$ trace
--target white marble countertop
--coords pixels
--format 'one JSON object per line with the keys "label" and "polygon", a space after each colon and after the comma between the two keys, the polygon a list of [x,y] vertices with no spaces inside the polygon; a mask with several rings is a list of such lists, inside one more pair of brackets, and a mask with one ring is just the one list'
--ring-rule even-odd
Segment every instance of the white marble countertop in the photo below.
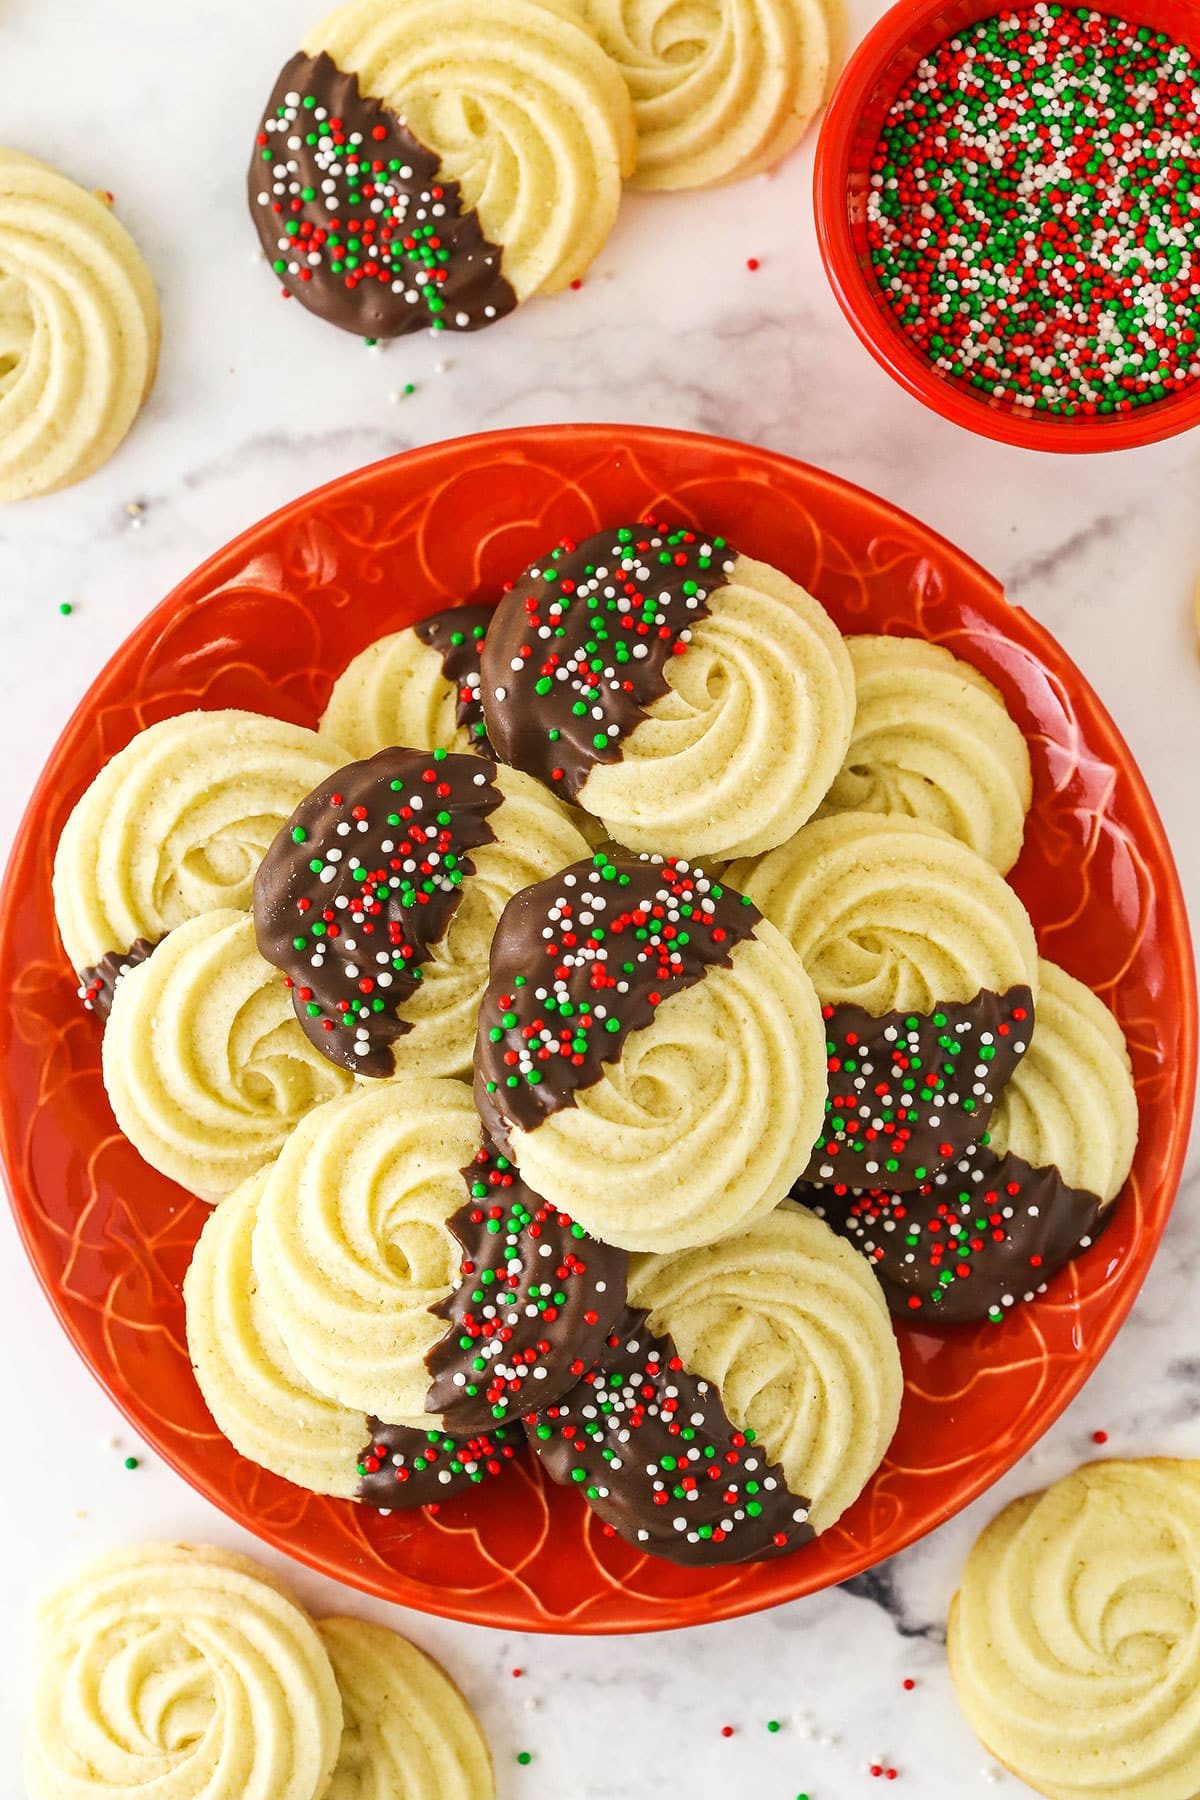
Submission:
{"label": "white marble countertop", "polygon": [[[161,374],[146,414],[112,464],[82,487],[0,513],[0,845],[6,846],[44,756],[87,683],[141,615],[199,560],[273,507],[332,476],[395,450],[485,427],[563,420],[637,421],[706,430],[788,451],[877,490],[953,537],[1007,583],[1009,594],[1053,630],[1098,689],[1132,745],[1166,820],[1193,907],[1200,909],[1195,771],[1200,768],[1200,664],[1189,596],[1200,565],[1200,436],[1111,458],[1060,459],[1006,450],[946,426],[893,386],[852,337],[823,281],[811,223],[811,144],[768,181],[688,198],[633,197],[583,290],[528,307],[493,333],[447,345],[421,338],[372,352],[278,301],[244,210],[242,176],[258,108],[311,12],[293,0],[75,3],[10,0],[0,10],[0,140],[50,159],[88,185],[111,188],[162,289],[165,334]],[[1200,1454],[1200,1358],[1190,1277],[1200,1271],[1199,1169],[1193,1157],[1164,1246],[1131,1319],[1098,1374],[1033,1454],[973,1510],[860,1583],[736,1623],[660,1637],[618,1640],[520,1639],[392,1611],[394,1622],[444,1659],[479,1706],[496,1751],[501,1800],[633,1800],[661,1790],[708,1800],[753,1793],[767,1800],[848,1800],[882,1791],[866,1767],[877,1755],[899,1772],[891,1791],[932,1800],[972,1800],[998,1779],[953,1704],[941,1643],[947,1604],[969,1539],[1005,1498],[1063,1473],[1090,1453],[1092,1430],[1107,1429],[1110,1453]],[[57,1329],[19,1250],[6,1210],[0,1220],[7,1280],[0,1325],[5,1477],[0,1493],[0,1798],[20,1800],[19,1744],[34,1597],[75,1561],[111,1543],[156,1534],[256,1547],[152,1457],[130,1474],[122,1459],[139,1448]],[[318,1608],[388,1612],[296,1570],[298,1587]],[[860,29],[879,0],[857,0]]]}

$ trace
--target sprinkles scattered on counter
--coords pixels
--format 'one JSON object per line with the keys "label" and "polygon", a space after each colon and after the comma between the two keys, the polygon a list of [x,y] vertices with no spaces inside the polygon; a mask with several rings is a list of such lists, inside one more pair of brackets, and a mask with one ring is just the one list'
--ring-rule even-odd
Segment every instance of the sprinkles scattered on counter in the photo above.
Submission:
{"label": "sprinkles scattered on counter", "polygon": [[938,369],[999,400],[1062,417],[1120,414],[1180,392],[1200,375],[1200,62],[1168,36],[1101,13],[1039,3],[1028,10],[1001,12],[948,39],[924,58],[891,107],[872,164],[867,233],[875,274],[898,323]]}
{"label": "sprinkles scattered on counter", "polygon": [[1092,1440],[1096,1445],[1101,1446],[1108,1442],[1108,1434],[1106,1430],[1099,1429],[1092,1432]]}

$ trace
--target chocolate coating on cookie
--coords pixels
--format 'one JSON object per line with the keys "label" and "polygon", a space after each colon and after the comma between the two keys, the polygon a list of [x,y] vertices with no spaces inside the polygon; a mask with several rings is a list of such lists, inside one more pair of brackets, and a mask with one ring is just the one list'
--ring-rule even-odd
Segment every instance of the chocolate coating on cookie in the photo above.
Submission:
{"label": "chocolate coating on cookie", "polygon": [[124,952],[109,952],[96,964],[80,971],[79,996],[86,1010],[93,1012],[101,1021],[106,1021],[110,1013],[115,989],[121,980],[130,970],[148,959],[160,940],[154,942],[140,937]]}
{"label": "chocolate coating on cookie", "polygon": [[915,1187],[984,1134],[994,1106],[1029,1044],[1035,1016],[1029,988],[1014,987],[1002,996],[984,991],[967,1003],[943,1003],[930,1013],[895,1012],[877,1017],[854,1005],[824,1005],[829,1078],[825,1121],[804,1176],[810,1181],[899,1190]]}
{"label": "chocolate coating on cookie", "polygon": [[798,1184],[792,1194],[867,1256],[882,1284],[891,1311],[897,1318],[935,1323],[999,1322],[1014,1304],[1034,1298],[1052,1276],[1097,1237],[1111,1211],[1098,1196],[1067,1186],[1056,1167],[1035,1168],[1011,1152],[1000,1156],[985,1146],[976,1146],[913,1192],[898,1193]]}
{"label": "chocolate coating on cookie", "polygon": [[263,249],[286,292],[324,320],[369,339],[389,338],[423,329],[469,331],[486,327],[515,309],[517,298],[502,272],[502,251],[484,237],[477,213],[464,205],[458,183],[442,175],[440,160],[380,101],[361,93],[357,74],[342,72],[324,51],[315,57],[299,53],[284,66],[269,101],[257,136],[248,176],[249,204]]}
{"label": "chocolate coating on cookie", "polygon": [[768,1461],[749,1430],[739,1431],[728,1417],[716,1387],[687,1371],[671,1338],[650,1332],[647,1312],[628,1308],[610,1338],[603,1362],[555,1405],[525,1421],[531,1444],[554,1481],[578,1488],[600,1518],[633,1546],[680,1564],[698,1566],[769,1559],[812,1539],[808,1500],[789,1492],[781,1467]]}
{"label": "chocolate coating on cookie", "polygon": [[259,949],[291,982],[296,1016],[310,1039],[328,1059],[358,1074],[386,1077],[395,1072],[391,1045],[412,1027],[396,1011],[419,983],[424,962],[448,929],[465,880],[473,873],[470,851],[495,839],[489,816],[502,801],[493,761],[470,755],[389,748],[336,772],[304,799],[269,847],[255,880],[253,909]]}
{"label": "chocolate coating on cookie", "polygon": [[385,1510],[415,1507],[444,1500],[501,1473],[523,1448],[521,1427],[509,1426],[467,1438],[400,1425],[390,1425],[370,1416],[364,1423],[373,1436],[356,1458],[359,1481],[356,1497],[369,1506]]}
{"label": "chocolate coating on cookie", "polygon": [[606,1064],[617,1061],[629,1032],[649,1026],[660,1003],[671,994],[701,981],[709,967],[728,966],[734,946],[750,936],[762,916],[749,900],[678,859],[611,861],[603,852],[517,894],[504,909],[493,940],[489,981],[480,1009],[475,1058],[475,1099],[487,1135],[507,1154],[513,1125],[531,1132],[549,1115],[575,1103],[576,1093],[599,1080]]}
{"label": "chocolate coating on cookie", "polygon": [[628,1253],[599,1243],[529,1189],[508,1159],[486,1143],[463,1173],[471,1198],[448,1222],[463,1251],[460,1280],[453,1293],[430,1309],[451,1327],[425,1357],[432,1379],[425,1406],[442,1417],[446,1429],[458,1436],[491,1429],[561,1396],[594,1364],[626,1302]]}
{"label": "chocolate coating on cookie", "polygon": [[473,749],[482,754],[492,754],[484,721],[480,694],[482,649],[488,627],[494,615],[492,607],[473,605],[442,610],[420,621],[414,628],[417,637],[439,655],[445,679],[456,689],[456,723],[470,734]]}
{"label": "chocolate coating on cookie", "polygon": [[489,737],[502,760],[541,779],[561,796],[576,799],[594,764],[620,761],[623,740],[645,718],[647,708],[670,690],[666,672],[673,657],[684,652],[693,627],[709,612],[709,595],[729,581],[736,557],[724,538],[649,523],[610,528],[577,544],[567,539],[524,573],[497,607],[483,653],[483,709]]}

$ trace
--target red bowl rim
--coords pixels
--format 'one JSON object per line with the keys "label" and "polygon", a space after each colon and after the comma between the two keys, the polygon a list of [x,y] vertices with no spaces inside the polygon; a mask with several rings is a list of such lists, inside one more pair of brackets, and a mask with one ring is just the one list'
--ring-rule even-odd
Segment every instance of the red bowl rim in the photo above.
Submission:
{"label": "red bowl rim", "polygon": [[[955,0],[897,0],[859,43],[840,76],[826,110],[818,137],[814,173],[814,204],[818,244],[827,279],[852,329],[877,362],[909,393],[942,418],[992,440],[1027,449],[1060,453],[1097,453],[1136,448],[1170,438],[1200,424],[1200,378],[1183,392],[1116,418],[1059,420],[1051,417],[1019,416],[1005,407],[992,405],[941,375],[886,313],[857,253],[848,213],[847,195],[858,123],[867,103],[915,37],[940,15],[956,10]],[[1113,0],[1112,14],[1155,26],[1160,0]],[[1025,9],[1033,0],[997,1],[993,8],[972,8],[972,16]],[[1200,22],[1192,48],[1200,55]]]}

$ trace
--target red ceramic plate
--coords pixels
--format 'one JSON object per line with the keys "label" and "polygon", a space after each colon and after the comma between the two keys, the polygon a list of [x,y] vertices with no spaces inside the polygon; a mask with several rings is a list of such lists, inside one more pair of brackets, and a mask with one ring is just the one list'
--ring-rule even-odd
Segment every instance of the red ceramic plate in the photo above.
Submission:
{"label": "red ceramic plate", "polygon": [[[651,1630],[736,1616],[840,1582],[909,1544],[981,1493],[1029,1448],[1086,1380],[1130,1309],[1155,1252],[1177,1185],[1195,1084],[1196,1008],[1192,955],[1178,879],[1153,803],[1113,722],[1060,647],[975,564],[934,533],[863,491],[777,455],[718,440],[644,428],[570,427],[487,435],[423,449],[354,474],[283,509],[205,564],[140,625],[85,697],[52,755],[21,827],[0,905],[0,1129],[8,1183],[22,1237],[52,1306],[85,1361],[142,1436],[204,1495],[272,1545],[349,1584],[419,1609],[504,1628],[575,1632]],[[1117,1012],[1131,1047],[1142,1116],[1137,1161],[1111,1226],[1094,1249],[1000,1326],[946,1334],[903,1328],[906,1401],[888,1458],[853,1509],[816,1543],[780,1560],[726,1571],[681,1570],[608,1538],[580,1500],[521,1465],[490,1487],[426,1513],[378,1514],[306,1493],[240,1459],[211,1423],[187,1364],[180,1284],[207,1208],[147,1168],[116,1130],[101,1083],[98,1028],[81,1010],[54,929],[50,884],[52,852],[70,807],[104,762],[144,725],[191,707],[248,707],[314,726],[338,670],[371,640],[457,598],[490,597],[550,543],[650,511],[718,531],[813,589],[844,630],[918,634],[962,654],[998,684],[1032,745],[1036,796],[1015,884],[1032,913],[1042,950],[1099,991]]]}

